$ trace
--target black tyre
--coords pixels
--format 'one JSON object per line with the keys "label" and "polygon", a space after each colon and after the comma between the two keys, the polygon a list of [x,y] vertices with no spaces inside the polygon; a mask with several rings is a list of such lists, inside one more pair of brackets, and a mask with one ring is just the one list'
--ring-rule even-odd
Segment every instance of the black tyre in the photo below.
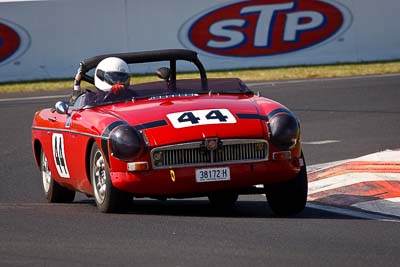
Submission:
{"label": "black tyre", "polygon": [[306,205],[307,199],[308,189],[307,172],[303,154],[302,157],[304,164],[298,174],[294,179],[287,182],[266,187],[266,194],[268,202],[272,210],[276,215],[281,216],[289,216],[294,215],[303,211]]}
{"label": "black tyre", "polygon": [[126,212],[132,199],[132,197],[127,193],[123,192],[119,190],[113,186],[111,180],[108,167],[104,157],[96,142],[92,147],[90,159],[90,176],[93,189],[95,201],[98,208],[101,212],[108,213],[121,213]]}
{"label": "black tyre", "polygon": [[50,170],[48,164],[47,158],[42,149],[41,153],[40,166],[42,177],[42,182],[43,188],[46,198],[49,203],[70,203],[74,200],[75,196],[75,191],[70,190],[58,184],[53,178]]}
{"label": "black tyre", "polygon": [[214,207],[221,208],[232,208],[235,204],[238,198],[238,194],[233,192],[218,192],[208,195],[208,198],[210,202]]}

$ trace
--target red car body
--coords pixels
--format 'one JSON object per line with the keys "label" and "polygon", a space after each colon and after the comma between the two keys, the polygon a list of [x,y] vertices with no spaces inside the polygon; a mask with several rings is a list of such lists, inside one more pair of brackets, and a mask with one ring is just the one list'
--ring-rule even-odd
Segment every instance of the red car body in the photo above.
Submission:
{"label": "red car body", "polygon": [[[165,81],[132,86],[131,91],[155,90],[152,97],[131,98],[103,105],[79,107],[72,106],[66,114],[60,114],[53,109],[43,109],[35,114],[32,126],[32,142],[34,154],[39,167],[43,169],[41,165],[41,152],[46,156],[48,168],[55,183],[68,190],[82,192],[88,195],[95,195],[91,178],[91,150],[95,142],[100,149],[105,159],[112,186],[119,191],[138,197],[146,196],[157,198],[204,196],[226,192],[232,192],[236,194],[267,193],[274,188],[292,183],[305,169],[300,140],[300,134],[296,132],[292,145],[283,148],[271,139],[270,121],[282,115],[295,117],[286,107],[272,100],[256,95],[239,79],[207,79],[208,92],[201,93],[185,93],[157,94],[165,85]],[[111,135],[120,125],[133,128],[143,139],[142,147],[135,157],[128,160],[116,157]],[[301,193],[300,208],[292,209],[273,209],[279,214],[290,214],[299,212],[304,208],[307,189],[303,182],[301,186],[295,189]],[[193,88],[202,86],[199,80],[184,80],[173,83],[180,88]],[[179,54],[181,50],[161,51],[166,54]],[[216,172],[225,172],[229,172],[229,178],[224,174],[219,178]],[[290,198],[290,194],[282,193],[278,193],[286,198]],[[219,92],[213,92],[213,88],[224,88]],[[255,185],[265,185],[261,189]]]}

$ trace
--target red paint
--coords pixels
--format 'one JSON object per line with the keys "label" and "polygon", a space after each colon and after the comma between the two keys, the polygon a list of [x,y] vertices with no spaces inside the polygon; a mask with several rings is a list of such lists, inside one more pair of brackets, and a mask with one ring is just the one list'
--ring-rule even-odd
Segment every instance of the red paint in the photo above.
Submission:
{"label": "red paint", "polygon": [[312,182],[323,179],[344,174],[356,172],[371,173],[400,173],[400,162],[374,161],[351,161],[339,165],[309,174],[308,178],[309,182]]}
{"label": "red paint", "polygon": [[[71,189],[93,194],[86,171],[86,156],[91,150],[90,140],[95,136],[95,140],[101,148],[100,137],[108,126],[114,122],[123,120],[133,126],[161,120],[165,120],[169,124],[143,130],[147,137],[151,148],[159,146],[202,140],[206,138],[216,137],[220,139],[236,139],[251,138],[268,140],[267,128],[265,122],[261,122],[258,118],[250,119],[240,119],[236,116],[237,124],[219,124],[196,126],[179,129],[174,128],[168,120],[167,114],[185,111],[221,108],[226,108],[233,114],[261,114],[265,116],[273,110],[285,107],[280,104],[265,98],[243,94],[233,94],[211,95],[203,95],[154,100],[143,99],[101,106],[94,108],[72,111],[70,128],[65,127],[68,116],[59,114],[47,108],[36,113],[33,122],[32,138],[33,148],[35,143],[39,141],[49,162],[49,167],[55,180],[62,185]],[[264,161],[251,164],[221,164],[231,168],[231,181],[199,184],[195,182],[195,167],[175,168],[176,182],[171,181],[169,169],[153,169],[151,166],[149,171],[137,172],[127,172],[127,163],[119,160],[110,155],[110,169],[113,185],[122,190],[140,194],[164,194],[206,192],[221,189],[246,188],[255,184],[268,184],[276,182],[282,182],[292,179],[300,170],[299,166],[295,166],[292,161]],[[61,178],[57,171],[52,149],[52,134],[62,131],[64,142],[66,164],[70,175],[69,179]],[[300,158],[301,143],[292,149],[292,159]],[[147,161],[151,165],[149,148],[137,161]],[[209,80],[210,83],[214,82],[226,88],[225,80],[230,85],[229,79],[219,80]],[[277,149],[271,144],[269,148],[270,157]]]}
{"label": "red paint", "polygon": [[330,190],[328,190],[309,195],[309,198],[314,201],[319,202],[330,205],[339,206],[348,206],[362,202],[394,198],[400,197],[400,181],[370,181],[368,182],[363,182]]}

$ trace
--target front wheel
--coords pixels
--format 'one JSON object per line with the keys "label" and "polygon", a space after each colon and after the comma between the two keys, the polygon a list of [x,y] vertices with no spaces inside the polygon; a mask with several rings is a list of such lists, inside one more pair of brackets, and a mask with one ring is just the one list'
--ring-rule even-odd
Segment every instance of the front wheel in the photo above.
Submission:
{"label": "front wheel", "polygon": [[75,191],[70,190],[60,185],[53,179],[51,171],[50,171],[47,158],[42,149],[41,153],[40,166],[42,177],[42,182],[43,188],[46,198],[49,203],[70,203],[74,200],[75,196]]}
{"label": "front wheel", "polygon": [[108,167],[105,161],[104,157],[97,144],[98,143],[94,143],[92,147],[90,161],[90,173],[92,186],[93,188],[95,201],[98,208],[101,212],[107,213],[126,212],[129,203],[131,199],[129,194],[121,191],[116,188],[112,185],[111,179]]}
{"label": "front wheel", "polygon": [[276,215],[281,216],[289,216],[294,215],[303,211],[306,205],[307,200],[308,188],[307,174],[306,165],[302,154],[303,165],[295,178],[287,182],[266,187],[266,194],[268,202],[272,210]]}

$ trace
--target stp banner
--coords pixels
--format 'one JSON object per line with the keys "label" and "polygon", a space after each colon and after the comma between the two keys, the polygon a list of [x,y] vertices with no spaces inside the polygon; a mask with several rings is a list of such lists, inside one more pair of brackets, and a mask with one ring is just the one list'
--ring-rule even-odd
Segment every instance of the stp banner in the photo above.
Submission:
{"label": "stp banner", "polygon": [[[73,77],[80,61],[99,54],[174,48],[185,48],[197,51],[206,69],[224,69],[323,64],[388,60],[400,59],[400,37],[398,33],[400,2],[396,0],[379,1],[375,0],[288,0],[188,1],[172,0],[167,1],[147,0],[54,0],[52,1],[0,1],[0,82],[26,80],[62,78]],[[133,66],[131,71],[137,73],[154,72],[154,63],[142,66]],[[190,66],[184,65],[183,70],[190,70]]]}

